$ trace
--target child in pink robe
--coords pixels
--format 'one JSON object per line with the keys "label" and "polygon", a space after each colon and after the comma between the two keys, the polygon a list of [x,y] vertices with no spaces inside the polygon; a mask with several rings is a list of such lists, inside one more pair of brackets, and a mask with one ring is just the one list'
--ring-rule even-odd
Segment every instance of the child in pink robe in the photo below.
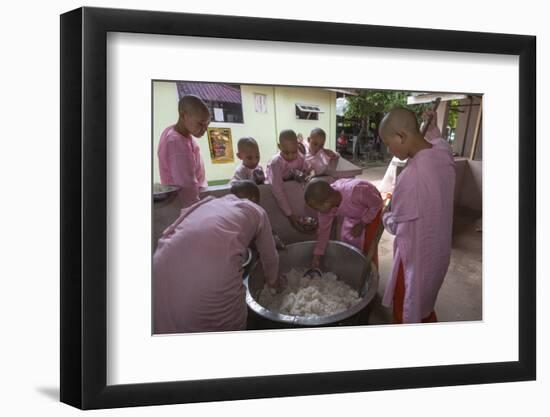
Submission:
{"label": "child in pink robe", "polygon": [[308,144],[306,156],[306,162],[313,171],[315,176],[323,175],[328,168],[331,161],[339,158],[339,155],[331,150],[323,148],[326,140],[326,134],[322,128],[315,128],[310,133],[308,140]]}
{"label": "child in pink robe", "polygon": [[260,154],[258,145],[255,139],[251,137],[244,137],[238,140],[237,149],[238,149],[237,156],[242,162],[237,168],[231,181],[231,183],[244,180],[250,180],[254,182],[258,185],[263,184],[265,180],[265,175],[262,168],[259,164]]}
{"label": "child in pink robe", "polygon": [[398,178],[393,195],[391,209],[383,214],[383,221],[387,231],[395,235],[394,244],[394,259],[391,275],[386,288],[383,300],[385,306],[393,305],[395,323],[412,323],[437,321],[434,309],[438,293],[447,271],[450,260],[451,249],[455,172],[454,161],[444,140],[433,138],[429,143],[420,133],[415,114],[405,109],[394,109],[383,119],[380,130],[382,139],[394,155],[401,159],[409,158],[407,165]]}
{"label": "child in pink robe", "polygon": [[[344,217],[341,232],[341,241],[350,244],[365,252],[367,251],[375,235],[372,231],[376,229],[380,223],[380,214],[383,203],[380,194],[374,185],[365,180],[347,178],[338,180],[330,184],[320,179],[312,180],[306,187],[305,196],[306,202],[310,207],[319,212],[318,240],[313,253],[312,267],[319,268],[320,261],[325,252],[329,239],[332,224],[335,217],[340,216]],[[376,252],[374,260],[377,266]]]}
{"label": "child in pink robe", "polygon": [[[180,217],[163,233],[153,258],[154,300],[154,334],[193,332],[241,330],[246,329],[247,317],[246,293],[242,278],[242,265],[249,246],[253,241],[259,253],[268,286],[276,287],[280,284],[278,273],[278,257],[267,213],[255,202],[230,194],[220,198],[207,197],[182,210]],[[259,201],[259,189],[249,181],[244,181],[246,194],[254,201]],[[250,184],[257,189],[249,193]]]}
{"label": "child in pink robe", "polygon": [[273,194],[280,208],[284,214],[289,220],[293,227],[300,231],[302,231],[298,218],[292,211],[283,187],[283,182],[295,179],[299,181],[306,178],[310,173],[311,169],[306,162],[304,155],[299,152],[298,147],[298,141],[295,132],[291,130],[282,130],[279,136],[279,146],[280,152],[273,157],[268,163],[267,168],[267,181],[271,184]]}
{"label": "child in pink robe", "polygon": [[198,201],[200,188],[207,186],[204,163],[200,154],[200,149],[193,136],[199,138],[203,136],[210,122],[210,114],[208,108],[200,98],[192,95],[186,95],[178,103],[179,118],[176,124],[168,127],[162,132],[158,148],[159,167],[161,183],[181,186],[179,197],[184,208]]}

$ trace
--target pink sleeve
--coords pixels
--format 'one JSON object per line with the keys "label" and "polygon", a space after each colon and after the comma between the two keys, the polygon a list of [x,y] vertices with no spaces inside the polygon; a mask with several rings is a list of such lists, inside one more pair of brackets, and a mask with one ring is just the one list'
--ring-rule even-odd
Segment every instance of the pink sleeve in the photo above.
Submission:
{"label": "pink sleeve", "polygon": [[200,148],[193,140],[193,145],[195,160],[198,161],[198,171],[196,175],[195,175],[198,183],[198,187],[207,187],[208,185],[206,178],[206,175],[204,161],[200,152]]}
{"label": "pink sleeve", "polygon": [[394,219],[391,211],[388,211],[383,214],[382,219],[383,224],[385,228],[390,234],[395,235],[397,230],[397,224]]}
{"label": "pink sleeve", "polygon": [[307,156],[304,163],[306,172],[308,172],[308,175],[312,170],[314,171],[314,175],[318,176],[324,173],[327,167],[319,157],[315,156]]}
{"label": "pink sleeve", "polygon": [[394,222],[401,223],[415,220],[419,218],[418,199],[418,195],[416,185],[412,176],[402,176],[399,180],[396,186],[395,191],[392,197],[392,202],[391,211]]}
{"label": "pink sleeve", "polygon": [[181,187],[179,194],[183,207],[186,207],[199,200],[199,184],[195,174],[195,161],[191,149],[187,152],[170,152],[168,160],[171,174],[175,183]]}
{"label": "pink sleeve", "polygon": [[304,162],[302,167],[302,171],[306,172],[309,174],[312,170],[315,171],[314,164],[312,160],[311,156],[307,156],[304,158]]}
{"label": "pink sleeve", "polygon": [[338,159],[340,157],[339,153],[334,151],[330,149],[323,149],[324,155],[330,160],[334,159]]}
{"label": "pink sleeve", "polygon": [[275,284],[278,278],[279,256],[276,249],[271,226],[266,212],[262,210],[258,230],[255,240],[256,247],[259,253],[266,279],[271,284]]}
{"label": "pink sleeve", "polygon": [[237,181],[245,180],[249,180],[250,178],[245,167],[243,165],[239,165],[234,174],[233,179],[232,177],[232,182]]}
{"label": "pink sleeve", "polygon": [[301,156],[302,160],[302,164],[301,171],[305,173],[306,175],[310,175],[311,171],[315,169],[314,168],[310,162],[309,162],[305,156]]}
{"label": "pink sleeve", "polygon": [[391,211],[386,211],[383,216],[382,220],[385,228],[388,232],[394,235],[397,233],[397,227],[399,223],[402,223],[416,220],[419,216],[418,207],[418,197],[414,183],[406,177],[400,177],[400,180],[392,197],[391,206]]}
{"label": "pink sleeve", "polygon": [[[309,162],[309,170],[313,170],[315,173],[315,175],[323,175],[326,171],[330,162],[330,161],[327,156],[323,155],[325,154],[319,154],[321,155],[316,155],[310,159],[308,160],[306,158],[306,162]],[[318,151],[321,152],[323,151]]]}
{"label": "pink sleeve", "polygon": [[353,188],[353,199],[355,203],[365,208],[361,220],[363,223],[368,224],[372,222],[383,205],[383,201],[378,190],[374,186],[367,184],[359,184]]}
{"label": "pink sleeve", "polygon": [[316,245],[313,254],[317,256],[321,256],[325,253],[328,243],[331,229],[334,217],[333,215],[327,214],[319,213],[318,220],[319,220],[318,233],[318,237]]}
{"label": "pink sleeve", "polygon": [[426,140],[430,142],[436,139],[442,139],[442,135],[441,132],[437,126],[433,123],[431,123],[425,135]]}
{"label": "pink sleeve", "polygon": [[277,161],[270,162],[267,167],[267,176],[268,180],[272,187],[272,192],[280,208],[287,217],[292,215],[292,211],[287,198],[283,185],[282,170],[279,163],[278,164]]}

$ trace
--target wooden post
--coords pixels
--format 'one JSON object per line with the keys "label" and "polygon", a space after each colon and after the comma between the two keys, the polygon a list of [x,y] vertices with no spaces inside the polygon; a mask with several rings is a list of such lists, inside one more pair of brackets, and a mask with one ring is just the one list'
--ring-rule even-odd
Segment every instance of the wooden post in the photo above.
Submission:
{"label": "wooden post", "polygon": [[473,137],[473,143],[471,149],[470,156],[470,160],[473,160],[475,155],[478,140],[480,129],[481,120],[482,114],[482,107],[483,99],[481,96],[480,101],[479,109],[478,113],[474,132]]}
{"label": "wooden post", "polygon": [[462,144],[460,156],[464,157],[466,143],[468,138],[469,125],[470,125],[471,112],[473,105],[473,96],[469,96],[469,106],[466,123],[465,130],[463,138],[463,142]]}

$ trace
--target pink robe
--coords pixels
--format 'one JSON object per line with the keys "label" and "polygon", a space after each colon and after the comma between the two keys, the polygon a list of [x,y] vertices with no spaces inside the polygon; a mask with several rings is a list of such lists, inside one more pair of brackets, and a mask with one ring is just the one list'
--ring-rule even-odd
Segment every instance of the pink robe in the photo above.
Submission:
{"label": "pink robe", "polygon": [[310,170],[303,155],[299,153],[297,158],[290,162],[286,161],[279,152],[268,162],[267,169],[267,180],[272,186],[272,192],[280,208],[287,217],[293,214],[285,192],[283,186],[283,181],[291,179],[291,169],[296,169],[308,174]]}
{"label": "pink robe", "polygon": [[263,173],[263,169],[262,168],[259,164],[256,168],[252,169],[246,167],[242,162],[237,168],[231,180],[231,183],[238,181],[244,180],[248,180],[255,181],[254,171],[258,169],[262,170]]}
{"label": "pink robe", "polygon": [[158,148],[159,167],[161,184],[173,184],[181,187],[179,194],[180,199],[183,207],[187,207],[199,200],[200,187],[207,187],[207,183],[205,173],[204,163],[200,154],[200,148],[194,139],[190,136],[184,136],[175,130],[175,124],[168,127],[162,132]]}
{"label": "pink robe", "polygon": [[255,242],[268,282],[275,283],[278,277],[278,257],[269,220],[264,209],[248,200],[240,199],[232,194],[216,199],[208,197],[183,210],[179,218],[164,231],[153,258],[154,300],[154,333],[172,333],[241,330],[246,328],[247,312],[241,266],[247,253],[247,249],[251,242]]}
{"label": "pink robe", "polygon": [[452,147],[447,141],[443,139],[442,134],[438,127],[431,124],[430,125],[425,135],[425,139],[437,148],[446,151],[452,158]]}
{"label": "pink robe", "polygon": [[332,224],[335,217],[340,216],[344,217],[341,233],[341,240],[354,246],[361,250],[363,249],[364,237],[365,233],[363,232],[357,237],[351,236],[351,229],[360,221],[366,224],[371,223],[375,218],[383,203],[380,194],[374,185],[365,180],[345,178],[337,180],[331,184],[332,188],[340,192],[342,196],[342,200],[339,206],[334,208],[328,213],[319,213],[318,241],[314,249],[314,255],[324,255],[329,239]]}
{"label": "pink robe", "polygon": [[[394,156],[391,161],[381,182],[378,188],[382,194],[393,193],[395,187],[397,175],[397,165],[407,163],[407,159],[401,160]],[[442,149],[445,149],[452,157],[452,149],[450,144],[444,140],[438,127],[431,124],[425,135],[425,139],[431,143]]]}
{"label": "pink robe", "polygon": [[326,171],[330,163],[331,159],[324,151],[325,150],[321,149],[315,154],[307,153],[305,159],[308,165],[314,172],[315,176],[323,175]]}
{"label": "pink robe", "polygon": [[432,148],[420,151],[413,158],[409,158],[407,166],[398,178],[392,200],[391,211],[384,214],[383,220],[386,230],[395,235],[394,246],[394,260],[390,277],[384,295],[383,302],[384,306],[391,306],[400,263],[403,263],[404,273],[405,293],[403,309],[403,323],[418,323],[433,312],[437,296],[450,263],[454,198],[455,172],[454,161],[449,151],[447,143],[441,139],[431,139]]}

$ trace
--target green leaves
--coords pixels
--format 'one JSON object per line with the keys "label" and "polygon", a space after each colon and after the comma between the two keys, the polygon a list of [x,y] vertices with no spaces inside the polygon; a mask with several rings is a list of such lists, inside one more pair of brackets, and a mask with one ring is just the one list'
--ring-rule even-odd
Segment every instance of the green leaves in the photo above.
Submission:
{"label": "green leaves", "polygon": [[396,107],[403,107],[408,108],[417,113],[419,119],[424,109],[428,108],[430,104],[407,105],[407,98],[410,94],[409,92],[399,91],[365,90],[360,90],[359,95],[347,97],[349,103],[344,117],[351,119],[354,118],[363,119],[372,118],[378,113],[384,113]]}

